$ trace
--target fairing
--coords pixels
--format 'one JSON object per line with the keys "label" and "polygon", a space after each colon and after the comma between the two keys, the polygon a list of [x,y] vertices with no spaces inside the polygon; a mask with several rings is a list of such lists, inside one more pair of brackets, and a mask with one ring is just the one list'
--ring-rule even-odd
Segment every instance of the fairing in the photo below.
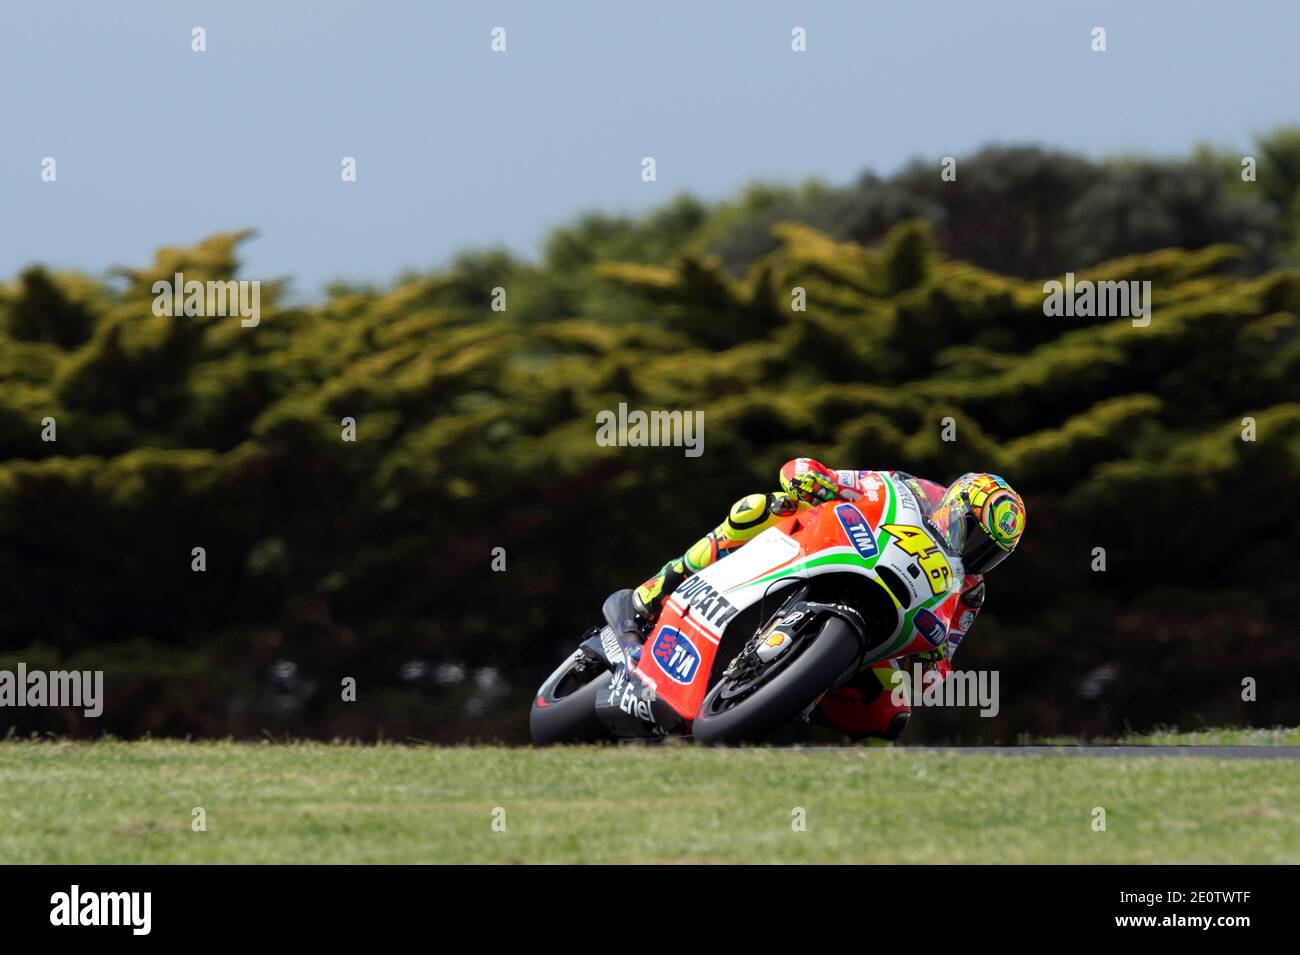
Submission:
{"label": "fairing", "polygon": [[[771,592],[789,583],[834,573],[862,575],[886,591],[895,610],[893,625],[869,634],[864,665],[935,649],[945,642],[964,576],[960,559],[946,548],[927,521],[931,508],[902,480],[882,471],[861,475],[862,497],[851,502],[829,502],[788,517],[738,550],[687,580],[667,600],[655,628],[639,649],[629,653],[626,674],[613,676],[604,699],[612,717],[625,724],[628,717],[638,720],[645,735],[676,729],[693,718],[708,688],[715,657],[729,626],[748,608],[771,597]],[[893,587],[907,599],[899,600],[881,574],[893,574]],[[619,732],[628,735],[626,724]]]}

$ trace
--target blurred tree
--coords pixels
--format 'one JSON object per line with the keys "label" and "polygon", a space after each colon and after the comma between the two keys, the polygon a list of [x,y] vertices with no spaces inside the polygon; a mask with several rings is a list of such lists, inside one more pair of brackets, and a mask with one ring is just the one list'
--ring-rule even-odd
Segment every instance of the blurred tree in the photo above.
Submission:
{"label": "blurred tree", "polygon": [[[441,272],[407,275],[389,288],[337,284],[318,305],[288,307],[270,282],[255,330],[233,319],[153,316],[151,282],[180,270],[204,279],[239,279],[239,234],[220,235],[104,281],[31,269],[0,290],[0,577],[11,589],[0,607],[0,657],[108,668],[118,704],[95,726],[29,710],[16,716],[21,728],[123,733],[289,733],[519,738],[528,692],[588,625],[607,591],[638,581],[697,537],[740,494],[771,487],[785,458],[812,453],[839,467],[905,468],[943,481],[972,468],[1004,472],[1027,497],[1030,527],[1022,552],[997,571],[979,631],[963,648],[965,666],[997,666],[1014,692],[997,721],[963,725],[961,732],[1008,740],[1019,733],[1240,718],[1231,674],[1264,672],[1284,686],[1300,677],[1300,654],[1286,629],[1300,608],[1300,588],[1289,568],[1297,527],[1287,507],[1300,475],[1300,272],[1256,271],[1285,188],[1262,199],[1228,190],[1219,159],[1098,163],[1036,149],[990,149],[960,162],[956,184],[921,166],[844,191],[763,186],[713,208],[685,198],[639,219],[591,215],[553,235],[540,265],[497,251],[464,254]],[[1046,317],[1041,275],[1074,268],[1081,279],[1153,282],[1153,320]],[[619,405],[705,412],[705,453],[597,445],[594,415]],[[1256,723],[1300,721],[1295,695],[1274,694],[1250,711]],[[1272,183],[1287,181],[1291,141],[1282,136],[1267,157]],[[331,691],[346,676],[366,688],[352,704]],[[493,287],[508,288],[508,311],[491,310]],[[58,442],[41,440],[44,419],[57,420]],[[1105,573],[1091,569],[1097,546],[1109,554]],[[506,573],[490,568],[498,547],[508,556]],[[949,416],[960,439],[937,437]],[[937,731],[920,719],[913,737]]]}
{"label": "blurred tree", "polygon": [[[955,181],[941,179],[939,162],[914,161],[890,178],[865,173],[855,186],[787,200],[763,214],[743,222],[717,244],[717,252],[732,271],[741,271],[777,245],[770,226],[785,219],[802,221],[834,237],[871,245],[903,220],[922,218],[933,226],[938,246],[945,254],[1000,273],[1029,278],[1082,270],[1108,259],[1169,247],[1196,249],[1215,243],[1231,243],[1244,248],[1255,271],[1268,266],[1280,206],[1277,200],[1235,191],[1225,185],[1222,162],[1204,155],[1189,161],[1134,159],[1099,162],[1035,146],[993,146],[958,159]],[[1289,139],[1281,135],[1274,147],[1276,169],[1290,169]],[[1275,177],[1279,191],[1296,194],[1280,172]]]}

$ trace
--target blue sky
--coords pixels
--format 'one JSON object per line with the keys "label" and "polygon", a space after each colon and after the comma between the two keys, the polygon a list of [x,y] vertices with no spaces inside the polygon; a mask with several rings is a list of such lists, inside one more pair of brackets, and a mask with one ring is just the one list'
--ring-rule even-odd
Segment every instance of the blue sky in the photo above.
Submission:
{"label": "blue sky", "polygon": [[[5,0],[0,16],[0,280],[33,262],[93,271],[148,262],[157,245],[190,243],[216,231],[253,227],[260,235],[245,247],[248,277],[290,276],[299,294],[314,297],[330,279],[388,281],[404,268],[435,268],[463,248],[500,244],[532,256],[549,229],[588,209],[635,212],[684,191],[718,199],[754,179],[851,181],[864,167],[889,173],[913,156],[958,155],[993,141],[1040,141],[1089,153],[1181,153],[1198,141],[1245,148],[1256,133],[1300,119],[1300,4],[1292,2],[901,2],[520,2],[225,2]],[[1106,27],[1109,50],[1095,55],[1088,47],[1093,26]],[[797,25],[808,31],[808,52],[792,53],[789,32]],[[358,183],[340,182],[340,159],[357,157]],[[58,183],[39,181],[44,156],[58,160]],[[489,50],[494,26],[507,28],[508,53]],[[658,182],[640,180],[640,159],[656,157]],[[207,28],[207,53],[189,49],[193,26]]]}

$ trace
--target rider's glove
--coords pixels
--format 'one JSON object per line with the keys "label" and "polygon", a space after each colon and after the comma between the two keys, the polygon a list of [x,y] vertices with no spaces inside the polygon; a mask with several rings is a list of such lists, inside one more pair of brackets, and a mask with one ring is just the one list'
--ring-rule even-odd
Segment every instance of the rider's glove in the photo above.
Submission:
{"label": "rider's glove", "polygon": [[840,487],[835,473],[813,459],[797,459],[782,470],[781,482],[785,491],[805,503],[812,504],[834,500],[839,496]]}

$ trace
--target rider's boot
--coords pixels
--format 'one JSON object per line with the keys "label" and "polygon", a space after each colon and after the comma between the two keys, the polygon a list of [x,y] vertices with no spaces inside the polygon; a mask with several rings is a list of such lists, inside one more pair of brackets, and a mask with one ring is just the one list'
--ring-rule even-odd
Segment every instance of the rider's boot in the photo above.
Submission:
{"label": "rider's boot", "polygon": [[[646,625],[651,625],[656,621],[661,611],[664,600],[676,590],[696,570],[689,566],[685,555],[668,562],[659,572],[635,589],[633,595],[633,605],[639,619]],[[688,554],[696,551],[707,537],[691,549]]]}

